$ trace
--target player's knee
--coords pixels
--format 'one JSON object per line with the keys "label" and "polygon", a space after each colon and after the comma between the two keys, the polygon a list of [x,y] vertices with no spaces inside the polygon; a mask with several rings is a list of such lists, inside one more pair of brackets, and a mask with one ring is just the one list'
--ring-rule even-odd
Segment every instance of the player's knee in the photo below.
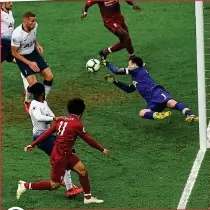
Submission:
{"label": "player's knee", "polygon": [[146,114],[145,110],[141,110],[139,113],[140,117],[143,118],[144,118],[145,112]]}
{"label": "player's knee", "polygon": [[128,39],[129,37],[128,33],[126,31],[122,30],[121,30],[118,32],[118,36],[121,41],[124,41]]}
{"label": "player's knee", "polygon": [[53,74],[48,75],[45,79],[45,80],[49,81],[53,81],[54,78]]}
{"label": "player's knee", "polygon": [[44,78],[44,80],[49,81],[53,81],[54,77],[54,75],[50,72],[47,74],[46,75]]}
{"label": "player's knee", "polygon": [[84,166],[80,168],[79,173],[81,176],[86,176],[87,172],[87,171],[85,167],[86,166]]}
{"label": "player's knee", "polygon": [[51,188],[52,190],[56,190],[60,187],[60,183],[55,182],[51,181]]}
{"label": "player's knee", "polygon": [[174,106],[178,103],[174,100],[172,99],[167,102],[167,106],[168,108],[172,108],[172,109],[176,107]]}

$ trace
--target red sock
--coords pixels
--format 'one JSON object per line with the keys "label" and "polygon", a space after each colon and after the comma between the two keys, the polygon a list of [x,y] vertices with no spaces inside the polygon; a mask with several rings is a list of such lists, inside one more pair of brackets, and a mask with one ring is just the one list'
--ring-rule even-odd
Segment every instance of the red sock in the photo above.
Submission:
{"label": "red sock", "polygon": [[132,42],[130,36],[127,36],[123,41],[125,47],[127,51],[130,55],[131,56],[135,56],[134,51],[134,47],[133,49]]}
{"label": "red sock", "polygon": [[24,185],[26,189],[35,190],[51,190],[51,182],[49,181],[42,181],[38,182],[34,182],[32,183],[26,182]]}
{"label": "red sock", "polygon": [[90,185],[88,177],[88,174],[87,171],[85,176],[79,176],[80,183],[82,186],[85,194],[90,194]]}
{"label": "red sock", "polygon": [[119,42],[117,43],[109,48],[108,48],[104,50],[104,54],[107,55],[112,52],[116,52],[121,50],[125,48],[122,42]]}

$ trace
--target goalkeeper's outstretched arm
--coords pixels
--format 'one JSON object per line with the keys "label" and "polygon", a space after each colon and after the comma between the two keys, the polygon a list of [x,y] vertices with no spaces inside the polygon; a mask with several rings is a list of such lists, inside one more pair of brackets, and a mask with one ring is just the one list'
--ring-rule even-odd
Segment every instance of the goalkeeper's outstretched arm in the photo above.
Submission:
{"label": "goalkeeper's outstretched arm", "polygon": [[113,83],[113,84],[122,90],[128,93],[131,93],[135,91],[136,89],[134,85],[133,84],[129,85],[126,84],[122,82],[115,80]]}
{"label": "goalkeeper's outstretched arm", "polygon": [[119,88],[124,91],[128,93],[131,93],[135,91],[136,89],[134,85],[133,84],[129,85],[126,84],[115,79],[113,76],[109,75],[105,77],[105,81],[107,82],[111,82],[112,83]]}
{"label": "goalkeeper's outstretched arm", "polygon": [[117,74],[124,75],[129,74],[129,69],[127,68],[119,68],[113,65],[106,61],[103,61],[103,65],[107,66],[109,70],[115,74]]}

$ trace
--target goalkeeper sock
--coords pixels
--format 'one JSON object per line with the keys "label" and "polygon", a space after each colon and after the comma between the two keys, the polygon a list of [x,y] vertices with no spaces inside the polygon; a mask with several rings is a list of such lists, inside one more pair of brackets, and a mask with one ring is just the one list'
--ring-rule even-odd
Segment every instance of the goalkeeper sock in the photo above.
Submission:
{"label": "goalkeeper sock", "polygon": [[181,112],[183,112],[181,113],[187,116],[193,115],[193,114],[189,108],[187,108],[187,106],[183,103],[178,102],[177,104],[176,102],[175,109],[176,109],[180,111]]}
{"label": "goalkeeper sock", "polygon": [[154,114],[157,112],[149,111],[151,112],[147,112],[144,114],[144,118],[147,119],[155,119],[154,115],[155,116]]}

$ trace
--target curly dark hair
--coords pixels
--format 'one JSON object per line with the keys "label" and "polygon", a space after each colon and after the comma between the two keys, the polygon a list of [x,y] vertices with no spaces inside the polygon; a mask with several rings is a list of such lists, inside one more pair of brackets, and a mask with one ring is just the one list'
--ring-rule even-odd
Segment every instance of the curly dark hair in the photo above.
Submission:
{"label": "curly dark hair", "polygon": [[69,113],[71,114],[82,115],[85,109],[85,104],[83,100],[79,98],[72,98],[74,99],[70,99],[68,102],[67,108]]}

